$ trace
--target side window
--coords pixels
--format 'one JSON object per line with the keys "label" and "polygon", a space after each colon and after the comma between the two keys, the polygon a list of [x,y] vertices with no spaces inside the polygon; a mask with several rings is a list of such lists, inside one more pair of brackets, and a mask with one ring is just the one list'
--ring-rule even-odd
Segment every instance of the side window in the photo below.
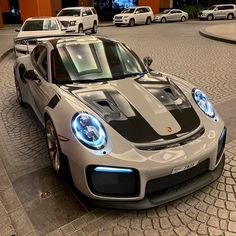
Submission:
{"label": "side window", "polygon": [[183,13],[181,11],[177,10],[176,13]]}
{"label": "side window", "polygon": [[225,5],[224,10],[229,10],[234,9],[233,6],[226,6]]}
{"label": "side window", "polygon": [[218,9],[219,10],[224,10],[224,6],[218,6],[216,10]]}
{"label": "side window", "polygon": [[86,9],[86,12],[87,16],[92,15],[92,13],[90,9]]}
{"label": "side window", "polygon": [[82,16],[87,16],[87,14],[86,9],[83,9],[82,12]]}
{"label": "side window", "polygon": [[175,10],[173,10],[169,13],[174,14],[178,12]]}
{"label": "side window", "polygon": [[42,45],[38,45],[32,52],[31,55],[31,59],[35,68],[41,75],[44,79],[47,79],[47,49],[46,47]]}
{"label": "side window", "polygon": [[139,13],[143,13],[143,12],[142,8],[138,8],[137,10],[136,8],[136,13],[141,14]]}

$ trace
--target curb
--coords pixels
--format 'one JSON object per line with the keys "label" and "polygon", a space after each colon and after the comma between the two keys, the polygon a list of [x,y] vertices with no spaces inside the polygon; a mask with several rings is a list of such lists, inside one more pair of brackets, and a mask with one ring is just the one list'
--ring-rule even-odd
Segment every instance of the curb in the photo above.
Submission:
{"label": "curb", "polygon": [[1,55],[0,56],[0,63],[11,53],[14,51],[14,48],[11,48],[6,51]]}
{"label": "curb", "polygon": [[232,44],[236,44],[236,40],[231,39],[226,37],[222,37],[214,34],[212,34],[208,32],[204,29],[203,30],[199,30],[199,34],[207,38],[214,40],[223,42]]}
{"label": "curb", "polygon": [[99,29],[101,27],[109,27],[114,26],[112,23],[110,24],[106,24],[102,25],[104,24],[98,25]]}

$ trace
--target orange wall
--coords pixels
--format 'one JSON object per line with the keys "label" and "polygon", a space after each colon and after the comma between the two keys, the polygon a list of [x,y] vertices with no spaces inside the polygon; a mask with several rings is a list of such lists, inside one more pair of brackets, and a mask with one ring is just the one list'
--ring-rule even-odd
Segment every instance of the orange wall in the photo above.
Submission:
{"label": "orange wall", "polygon": [[52,14],[52,4],[51,0],[19,0],[19,4],[21,13],[21,18],[23,21],[30,17],[37,16],[51,16]]}
{"label": "orange wall", "polygon": [[52,0],[52,16],[56,16],[56,15],[62,8],[61,0]]}
{"label": "orange wall", "polygon": [[8,0],[0,0],[0,5],[2,12],[10,12],[10,6]]}
{"label": "orange wall", "polygon": [[155,14],[159,12],[159,8],[160,0],[139,0],[139,5],[142,6],[150,6],[152,9],[154,13]]}
{"label": "orange wall", "polygon": [[80,6],[93,6],[93,1],[91,0],[80,0],[79,3]]}
{"label": "orange wall", "polygon": [[52,4],[51,0],[37,0],[38,8],[38,16],[51,16],[52,14]]}
{"label": "orange wall", "polygon": [[170,8],[171,7],[170,4],[170,0],[160,0],[160,8]]}
{"label": "orange wall", "polygon": [[0,28],[3,28],[3,21],[2,16],[1,5],[0,7]]}

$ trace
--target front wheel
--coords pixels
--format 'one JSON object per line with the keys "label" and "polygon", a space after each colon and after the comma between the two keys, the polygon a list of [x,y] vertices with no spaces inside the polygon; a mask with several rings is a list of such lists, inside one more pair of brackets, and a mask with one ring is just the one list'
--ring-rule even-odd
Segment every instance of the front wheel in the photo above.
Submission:
{"label": "front wheel", "polygon": [[213,15],[208,15],[207,18],[208,21],[212,21],[213,19]]}
{"label": "front wheel", "polygon": [[164,16],[161,20],[161,23],[166,23],[166,18]]}
{"label": "front wheel", "polygon": [[149,16],[146,20],[146,25],[150,25],[151,23],[151,18]]}
{"label": "front wheel", "polygon": [[132,17],[132,19],[130,19],[129,24],[130,27],[133,27],[135,25],[135,21]]}
{"label": "front wheel", "polygon": [[83,25],[81,23],[78,27],[78,33],[83,33]]}
{"label": "front wheel", "polygon": [[71,177],[70,169],[67,157],[62,154],[61,150],[60,145],[56,131],[52,122],[48,117],[46,120],[45,130],[46,128],[46,135],[48,150],[50,161],[53,168],[56,173],[61,177],[65,179],[69,180],[73,179]]}
{"label": "front wheel", "polygon": [[93,27],[91,31],[93,32],[91,33],[97,33],[97,22],[95,21],[93,25]]}
{"label": "front wheel", "polygon": [[19,85],[19,81],[18,83],[17,79],[15,79],[16,94],[17,96],[17,102],[21,107],[25,107],[25,103],[23,102],[21,90]]}
{"label": "front wheel", "polygon": [[185,22],[186,21],[186,17],[184,16],[181,17],[181,22]]}

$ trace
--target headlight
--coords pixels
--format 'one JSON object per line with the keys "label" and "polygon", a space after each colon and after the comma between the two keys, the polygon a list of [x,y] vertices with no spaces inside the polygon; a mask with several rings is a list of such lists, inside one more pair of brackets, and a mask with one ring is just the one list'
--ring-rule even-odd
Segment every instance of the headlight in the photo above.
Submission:
{"label": "headlight", "polygon": [[75,26],[76,25],[76,21],[70,21],[70,26]]}
{"label": "headlight", "polygon": [[99,120],[97,119],[92,115],[85,112],[81,112],[75,114],[72,119],[72,129],[74,134],[79,141],[84,145],[94,150],[99,150],[105,147],[105,146],[107,142],[107,135],[105,129]]}
{"label": "headlight", "polygon": [[123,16],[123,18],[128,18],[130,16]]}
{"label": "headlight", "polygon": [[206,94],[200,90],[198,89],[193,89],[192,93],[193,95],[193,97],[195,101],[202,111],[207,115],[212,118],[216,117],[215,116],[215,110],[212,104],[209,100]]}

